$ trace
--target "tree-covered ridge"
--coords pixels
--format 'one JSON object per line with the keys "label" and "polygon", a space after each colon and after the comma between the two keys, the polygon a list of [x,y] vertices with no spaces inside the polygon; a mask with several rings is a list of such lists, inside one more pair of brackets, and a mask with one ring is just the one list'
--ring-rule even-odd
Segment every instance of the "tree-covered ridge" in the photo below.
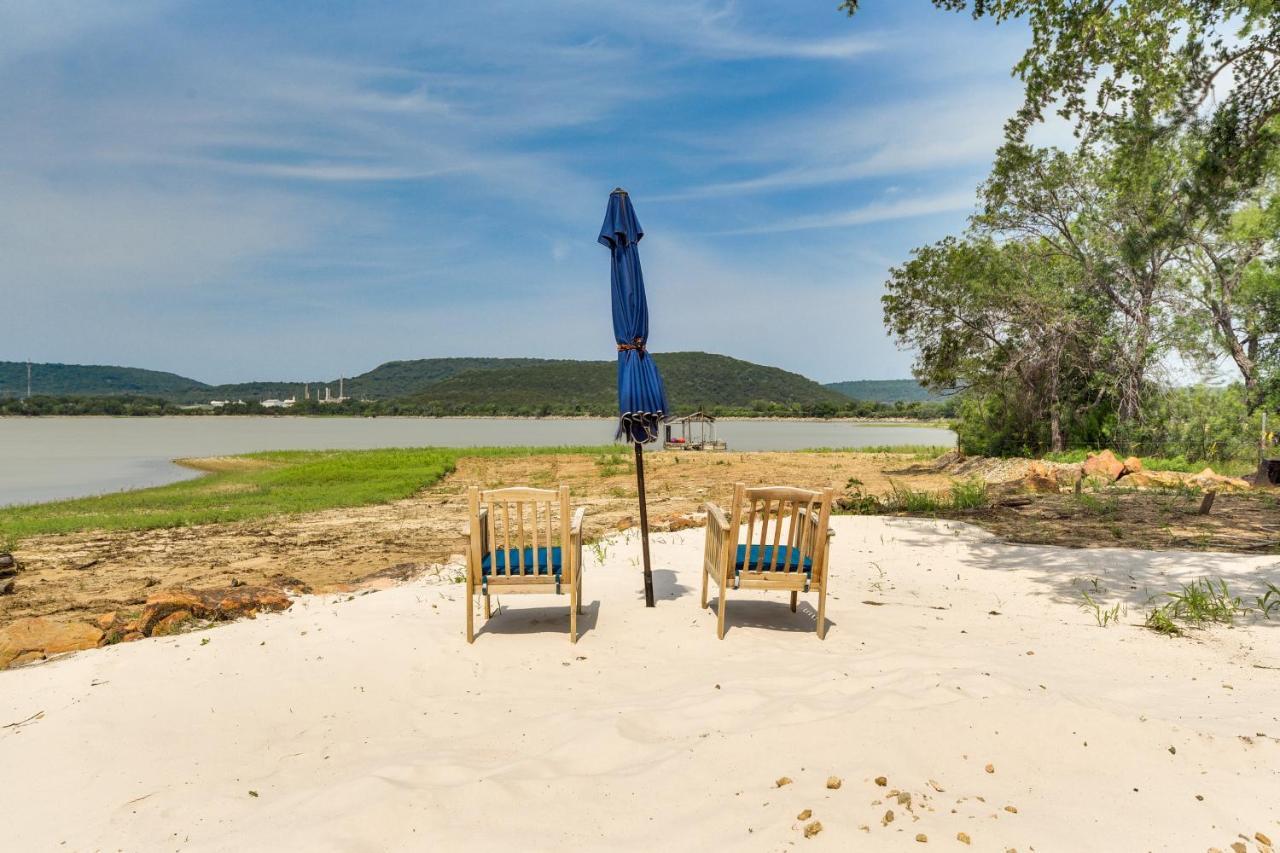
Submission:
{"label": "tree-covered ridge", "polygon": [[[245,402],[216,410],[225,414],[258,413],[336,415],[616,415],[616,362],[610,361],[474,358],[393,361],[345,381],[346,404],[325,406],[315,402],[322,386],[311,383],[312,400],[302,401],[303,383],[250,383],[210,386],[176,377],[171,392],[139,382],[127,392],[97,382],[98,369],[88,369],[78,385],[68,376],[57,393],[48,393],[40,381],[33,382],[34,398],[26,402],[24,393],[0,394],[0,414],[172,414],[182,405],[206,404],[213,399]],[[703,410],[718,414],[758,415],[938,418],[954,412],[954,403],[857,401],[798,374],[721,355],[696,352],[655,354],[675,414]],[[293,396],[299,400],[291,409],[263,409],[262,399]],[[45,365],[37,365],[32,375],[43,376]],[[329,387],[336,395],[338,383],[331,380]]]}
{"label": "tree-covered ridge", "polygon": [[[97,365],[77,365],[53,363],[31,364],[31,385],[33,393],[52,396],[105,395],[148,395],[177,399],[192,396],[206,397],[212,386],[171,373],[137,368]],[[25,396],[28,385],[28,362],[0,362],[0,398]]]}
{"label": "tree-covered ridge", "polygon": [[899,380],[855,380],[832,383],[828,383],[824,386],[850,398],[863,401],[892,403],[901,402],[937,402],[943,400],[943,395],[931,392],[914,379],[903,379]]}

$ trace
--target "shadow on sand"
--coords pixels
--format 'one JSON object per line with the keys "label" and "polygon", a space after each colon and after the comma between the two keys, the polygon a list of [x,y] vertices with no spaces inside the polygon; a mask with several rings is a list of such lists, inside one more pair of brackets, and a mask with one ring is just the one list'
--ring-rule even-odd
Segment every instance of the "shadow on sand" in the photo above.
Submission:
{"label": "shadow on sand", "polygon": [[[519,602],[521,596],[506,596],[501,601],[495,596],[492,617],[487,620],[482,620],[476,632],[477,638],[485,634],[518,635],[545,633],[560,633],[568,635],[570,622],[567,595],[561,604],[550,606],[522,607],[509,605],[513,601]],[[577,621],[579,639],[596,628],[601,605],[597,600],[583,605]]]}

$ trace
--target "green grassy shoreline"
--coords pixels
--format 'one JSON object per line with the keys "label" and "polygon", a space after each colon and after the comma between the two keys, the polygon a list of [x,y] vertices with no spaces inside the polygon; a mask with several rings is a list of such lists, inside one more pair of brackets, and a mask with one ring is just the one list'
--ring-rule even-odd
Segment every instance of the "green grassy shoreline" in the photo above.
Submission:
{"label": "green grassy shoreline", "polygon": [[405,498],[449,475],[461,457],[495,457],[537,454],[605,454],[618,452],[616,446],[570,446],[562,447],[442,448],[396,448],[348,451],[273,451],[228,457],[233,463],[200,477],[162,486],[69,500],[0,508],[0,546],[10,547],[26,537],[91,530],[150,529],[235,521],[336,508],[372,505]]}

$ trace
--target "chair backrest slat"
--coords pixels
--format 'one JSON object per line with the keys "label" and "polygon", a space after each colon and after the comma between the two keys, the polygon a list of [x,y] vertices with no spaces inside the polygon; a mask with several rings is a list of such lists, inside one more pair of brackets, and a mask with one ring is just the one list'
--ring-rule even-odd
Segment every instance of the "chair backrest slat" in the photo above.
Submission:
{"label": "chair backrest slat", "polygon": [[[570,551],[570,498],[568,486],[562,486],[557,490],[525,488],[519,487],[484,491],[473,487],[471,493],[473,535],[477,538],[475,559],[483,559],[486,549],[502,552],[503,574],[522,576],[538,576],[543,565],[550,574],[553,561],[552,551],[558,544],[563,560]],[[539,559],[540,548],[548,552],[543,559]]]}
{"label": "chair backrest slat", "polygon": [[[825,570],[825,540],[833,494],[832,490],[816,491],[786,487],[765,487],[749,488],[736,483],[729,532],[736,547],[745,515],[745,534],[746,556],[743,569],[752,573],[803,572],[807,559],[814,575]],[[760,528],[757,539],[755,528],[758,520]]]}

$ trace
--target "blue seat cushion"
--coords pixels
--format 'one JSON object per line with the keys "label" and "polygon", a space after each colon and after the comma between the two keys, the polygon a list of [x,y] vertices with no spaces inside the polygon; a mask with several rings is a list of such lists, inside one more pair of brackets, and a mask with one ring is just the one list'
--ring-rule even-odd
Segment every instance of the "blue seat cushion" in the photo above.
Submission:
{"label": "blue seat cushion", "polygon": [[[482,575],[487,576],[494,575],[499,576],[528,574],[535,564],[533,549],[527,546],[521,554],[520,549],[499,550],[482,558]],[[550,575],[561,576],[561,548],[555,547],[548,549],[540,546],[537,550],[536,575],[548,575],[548,550],[550,550]]]}
{"label": "blue seat cushion", "polygon": [[[773,564],[774,546],[751,545],[748,561],[748,545],[738,545],[735,562],[735,571],[740,572],[746,569],[757,571],[770,571]],[[802,570],[809,576],[812,572],[812,560],[808,557],[802,557],[800,549],[780,544],[776,571],[795,571]]]}

